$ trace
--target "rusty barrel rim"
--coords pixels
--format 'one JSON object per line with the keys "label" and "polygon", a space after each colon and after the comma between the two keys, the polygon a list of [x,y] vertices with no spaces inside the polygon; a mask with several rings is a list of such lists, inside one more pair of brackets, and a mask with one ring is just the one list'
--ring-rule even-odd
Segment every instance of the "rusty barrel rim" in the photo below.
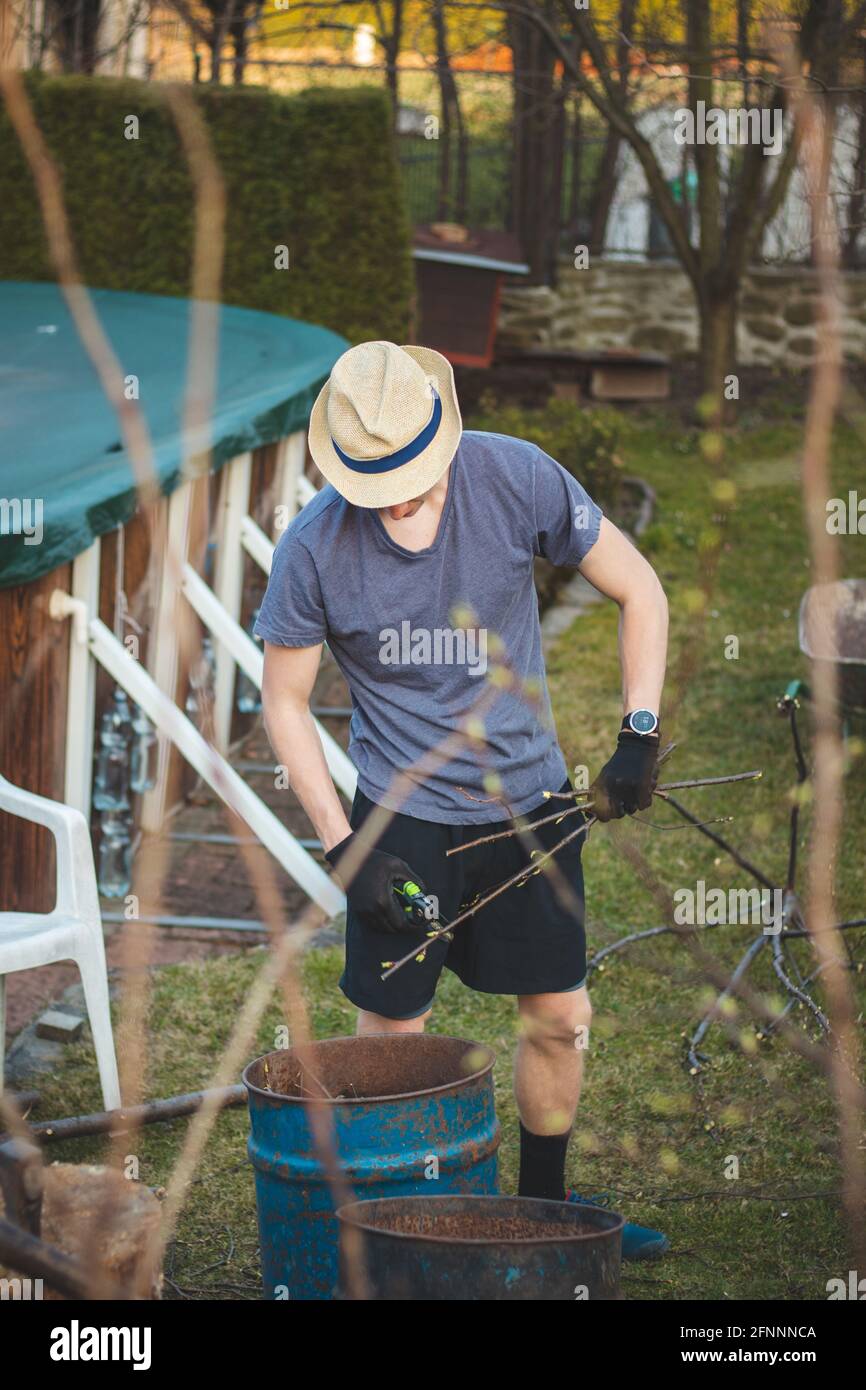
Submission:
{"label": "rusty barrel rim", "polygon": [[[351,1096],[331,1097],[324,1095],[314,1097],[316,1103],[328,1106],[358,1105],[415,1099],[446,1092],[482,1078],[491,1072],[496,1062],[496,1055],[492,1048],[485,1044],[448,1035],[430,1034],[407,1034],[381,1033],[364,1035],[364,1040],[387,1039],[393,1044],[397,1039],[397,1046],[403,1046],[422,1037],[428,1040],[461,1045],[469,1052],[484,1053],[486,1059],[482,1065],[463,1075],[455,1076],[445,1083],[416,1090],[369,1096]],[[244,1069],[241,1078],[249,1097],[255,1095],[272,1104],[293,1104],[308,1105],[312,1099],[308,1096],[291,1095],[264,1089],[251,1079],[252,1070],[270,1058],[285,1058],[298,1050],[297,1048],[276,1049],[253,1059]],[[337,1037],[310,1042],[309,1047],[312,1051],[332,1044],[351,1043],[358,1041],[357,1035],[344,1035]]]}
{"label": "rusty barrel rim", "polygon": [[[380,1198],[352,1202],[336,1209],[335,1214],[339,1221],[352,1226],[368,1235],[438,1245],[485,1246],[551,1246],[621,1235],[626,1220],[621,1214],[593,1204],[560,1202],[551,1199],[518,1197],[505,1194],[488,1195],[474,1194],[457,1196],[451,1195]],[[376,1224],[374,1218],[375,1210],[387,1206],[414,1207],[423,1212],[438,1203],[471,1208],[490,1203],[508,1209],[518,1202],[524,1207],[554,1207],[563,1208],[559,1220],[567,1221],[581,1213],[600,1215],[611,1222],[602,1229],[583,1231],[576,1229],[573,1235],[556,1234],[507,1238],[496,1236],[463,1237],[395,1230]],[[539,1222],[539,1230],[543,1231],[544,1222]]]}

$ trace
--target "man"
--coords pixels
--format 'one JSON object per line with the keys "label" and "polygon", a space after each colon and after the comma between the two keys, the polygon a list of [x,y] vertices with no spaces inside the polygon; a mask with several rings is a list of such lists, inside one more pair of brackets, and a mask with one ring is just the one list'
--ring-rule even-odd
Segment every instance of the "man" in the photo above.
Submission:
{"label": "man", "polygon": [[[590,1009],[587,987],[580,835],[551,858],[555,871],[535,873],[433,943],[407,915],[394,890],[412,879],[436,898],[444,923],[531,864],[531,846],[545,854],[580,824],[579,815],[551,816],[571,804],[545,795],[571,791],[552,721],[545,679],[533,569],[535,555],[576,568],[619,605],[624,718],[616,750],[591,789],[595,813],[602,821],[646,808],[651,800],[658,746],[658,713],[665,669],[668,606],[654,571],[568,472],[531,442],[463,429],[450,364],[435,351],[374,341],[351,348],[339,359],[313,407],[309,432],[310,452],[328,483],[281,537],[256,630],[265,641],[263,703],[268,737],[348,894],[346,962],[340,988],[359,1007],[359,1033],[423,1031],[443,964],[476,991],[515,995],[522,1025],[515,1066],[515,1093],[520,1116],[520,1195],[563,1199],[567,1145],[578,1101]],[[358,789],[348,821],[328,771],[308,704],[325,639],[348,682],[353,704],[349,753],[358,771]],[[660,1233],[628,1224],[622,1253],[638,1259],[660,1254],[668,1243]],[[394,813],[364,858],[355,833],[377,806]],[[383,966],[415,945],[421,957],[383,981]],[[449,854],[470,841],[516,827],[539,826]]]}

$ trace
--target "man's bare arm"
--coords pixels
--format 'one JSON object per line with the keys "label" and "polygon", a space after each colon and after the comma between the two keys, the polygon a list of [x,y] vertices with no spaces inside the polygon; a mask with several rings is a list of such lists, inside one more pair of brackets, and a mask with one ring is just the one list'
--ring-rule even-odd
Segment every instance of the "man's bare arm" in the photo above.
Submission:
{"label": "man's bare arm", "polygon": [[602,518],[599,537],[579,568],[581,572],[600,592],[614,600],[620,606],[619,644],[623,683],[623,714],[644,707],[658,714],[665,675],[668,627],[668,605],[662,586],[652,567],[622,532],[606,518]]}
{"label": "man's bare arm", "polygon": [[346,838],[352,831],[327,766],[320,738],[310,708],[310,700],[322,653],[322,644],[306,648],[289,648],[265,642],[262,700],[265,726],[278,763],[286,768],[290,784],[309,818],[326,852]]}

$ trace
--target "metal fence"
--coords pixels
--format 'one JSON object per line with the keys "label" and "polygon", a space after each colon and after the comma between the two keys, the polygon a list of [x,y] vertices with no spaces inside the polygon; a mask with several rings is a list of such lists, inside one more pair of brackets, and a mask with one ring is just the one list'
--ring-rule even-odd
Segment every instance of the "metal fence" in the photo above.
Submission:
{"label": "metal fence", "polygon": [[510,221],[510,172],[511,148],[506,138],[470,137],[467,162],[467,199],[465,215],[458,218],[457,198],[458,174],[456,150],[452,147],[450,154],[449,196],[440,208],[443,151],[440,142],[415,136],[401,136],[398,141],[398,150],[409,211],[414,224],[430,223],[440,217],[444,220],[461,220],[472,226],[505,229]]}
{"label": "metal fence", "polygon": [[[443,149],[440,142],[415,135],[403,135],[398,138],[398,152],[409,213],[414,225],[425,224],[438,219],[464,221],[468,226],[509,231],[512,225],[512,146],[508,131],[495,135],[471,134],[468,141],[466,215],[457,217],[456,194],[458,177],[456,148],[453,141],[450,156],[449,198],[439,207]],[[604,137],[591,135],[579,142],[580,176],[576,190],[572,184],[576,150],[566,150],[560,216],[560,238],[563,248],[587,239],[591,220],[593,187]]]}

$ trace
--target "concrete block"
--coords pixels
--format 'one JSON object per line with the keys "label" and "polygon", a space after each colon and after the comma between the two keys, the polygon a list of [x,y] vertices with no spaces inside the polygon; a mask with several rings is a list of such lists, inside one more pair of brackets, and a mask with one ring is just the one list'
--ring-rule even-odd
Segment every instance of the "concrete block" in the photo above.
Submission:
{"label": "concrete block", "polygon": [[39,1037],[61,1042],[74,1042],[80,1037],[85,1021],[82,1017],[56,1010],[48,1010],[39,1017],[36,1026],[36,1032]]}

